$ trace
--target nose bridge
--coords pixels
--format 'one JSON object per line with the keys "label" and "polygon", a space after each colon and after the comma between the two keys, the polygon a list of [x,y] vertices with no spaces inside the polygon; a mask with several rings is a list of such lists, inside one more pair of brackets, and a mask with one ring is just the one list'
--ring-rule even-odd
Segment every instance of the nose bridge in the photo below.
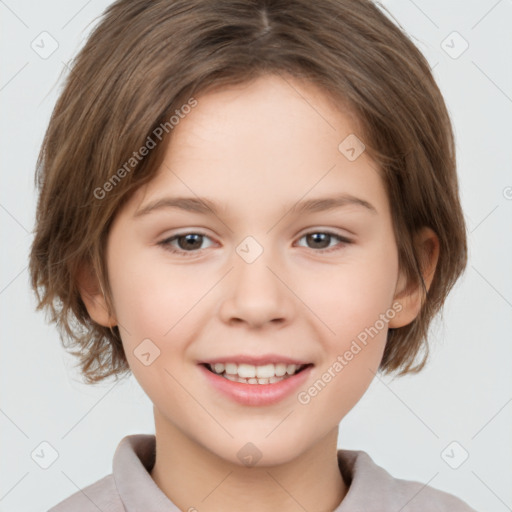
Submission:
{"label": "nose bridge", "polygon": [[244,321],[253,325],[279,320],[281,322],[291,317],[291,311],[290,292],[278,276],[280,266],[276,251],[264,246],[253,237],[248,236],[236,248],[236,254],[233,254],[233,262],[234,268],[221,305],[221,314],[224,321]]}
{"label": "nose bridge", "polygon": [[270,298],[270,295],[277,291],[277,279],[274,273],[269,269],[278,266],[275,255],[271,255],[269,251],[265,251],[254,260],[247,260],[242,256],[238,255],[235,261],[235,290],[244,293],[249,293],[257,297],[260,293]]}

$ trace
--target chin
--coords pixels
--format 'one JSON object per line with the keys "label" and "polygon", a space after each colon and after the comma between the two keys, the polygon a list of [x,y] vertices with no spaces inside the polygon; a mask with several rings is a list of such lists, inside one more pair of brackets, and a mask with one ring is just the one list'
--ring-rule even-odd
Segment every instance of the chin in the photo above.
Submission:
{"label": "chin", "polygon": [[[242,467],[269,467],[292,463],[296,458],[310,447],[315,444],[316,440],[299,439],[295,436],[289,436],[290,429],[283,428],[282,432],[272,431],[275,425],[270,429],[266,430],[263,435],[261,429],[253,436],[247,431],[238,435],[234,432],[235,438],[230,440],[223,446],[215,445],[211,451],[221,458],[232,464]],[[279,430],[284,424],[278,427]],[[269,432],[271,433],[266,437]]]}

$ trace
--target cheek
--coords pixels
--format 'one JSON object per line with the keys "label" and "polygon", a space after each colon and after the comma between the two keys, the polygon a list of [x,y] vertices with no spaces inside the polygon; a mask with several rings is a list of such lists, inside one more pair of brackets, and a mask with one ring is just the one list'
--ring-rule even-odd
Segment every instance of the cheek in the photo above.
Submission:
{"label": "cheek", "polygon": [[187,313],[195,304],[202,289],[197,289],[200,283],[191,276],[187,276],[183,266],[173,266],[162,263],[162,257],[157,265],[151,257],[151,251],[146,252],[128,251],[124,253],[131,256],[122,257],[118,254],[112,254],[110,276],[117,319],[126,328],[123,341],[128,340],[132,343],[136,343],[145,338],[160,340],[165,339],[170,336],[165,336]]}
{"label": "cheek", "polygon": [[197,314],[201,311],[198,302],[211,286],[211,277],[188,272],[185,265],[167,265],[160,256],[158,264],[149,252],[129,250],[119,252],[131,255],[117,258],[118,254],[113,254],[110,274],[117,319],[122,326],[121,331],[122,342],[129,365],[135,377],[146,393],[155,404],[169,403],[170,395],[165,390],[171,389],[174,403],[183,402],[180,406],[181,410],[193,409],[177,382],[185,382],[187,369],[183,363],[188,347],[196,332],[198,323]]}
{"label": "cheek", "polygon": [[[386,252],[375,246],[375,250],[362,253],[345,265],[327,268],[321,274],[317,274],[314,287],[309,287],[309,294],[305,290],[304,295],[309,297],[311,307],[318,315],[327,328],[321,327],[324,336],[317,336],[323,342],[325,355],[317,372],[314,389],[305,390],[304,401],[307,405],[311,401],[312,408],[328,409],[333,421],[339,421],[358,401],[371,383],[381,361],[386,342],[389,322],[395,314],[392,306],[398,268],[396,252],[390,246]],[[329,404],[336,406],[329,410]],[[303,287],[309,286],[303,281]]]}
{"label": "cheek", "polygon": [[122,341],[128,363],[135,377],[150,399],[156,404],[166,400],[163,383],[180,393],[171,375],[182,381],[178,362],[182,359],[187,337],[180,335],[188,317],[187,313],[197,300],[197,295],[184,282],[179,270],[174,269],[171,276],[169,267],[152,265],[140,252],[137,258],[134,250],[130,257],[119,258],[116,266],[112,265],[111,279],[116,315],[120,326]]}
{"label": "cheek", "polygon": [[325,339],[330,339],[340,350],[350,340],[374,325],[379,319],[392,305],[397,275],[397,255],[392,251],[385,252],[377,250],[357,253],[354,258],[337,266],[326,266],[322,269],[316,271],[313,279],[306,273],[301,279],[302,297],[307,298],[307,305],[314,311],[327,327],[330,335]]}

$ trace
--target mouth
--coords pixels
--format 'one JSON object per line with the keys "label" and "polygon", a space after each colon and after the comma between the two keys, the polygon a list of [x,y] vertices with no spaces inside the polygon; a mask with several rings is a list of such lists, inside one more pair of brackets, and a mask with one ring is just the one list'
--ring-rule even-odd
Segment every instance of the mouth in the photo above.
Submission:
{"label": "mouth", "polygon": [[233,382],[252,385],[256,385],[275,384],[288,379],[302,372],[306,369],[312,366],[313,363],[303,364],[270,363],[259,365],[254,365],[245,363],[223,362],[217,362],[215,363],[201,363],[205,368],[212,373]]}

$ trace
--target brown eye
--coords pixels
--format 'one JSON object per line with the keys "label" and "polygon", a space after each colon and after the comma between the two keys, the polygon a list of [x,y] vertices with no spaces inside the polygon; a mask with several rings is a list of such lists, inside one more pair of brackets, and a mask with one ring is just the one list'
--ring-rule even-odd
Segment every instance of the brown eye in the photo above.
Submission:
{"label": "brown eye", "polygon": [[[331,250],[336,250],[343,247],[348,244],[352,243],[350,240],[334,233],[328,232],[320,232],[312,232],[305,234],[301,239],[306,239],[306,245],[308,248],[315,249],[319,252],[327,252]],[[333,246],[330,243],[337,240],[339,242]]]}
{"label": "brown eye", "polygon": [[199,234],[187,234],[185,235],[180,235],[175,238],[178,242],[179,248],[185,250],[195,250],[200,248],[203,240],[203,236]]}
{"label": "brown eye", "polygon": [[331,239],[331,235],[324,233],[314,233],[306,235],[307,243],[312,245],[311,249],[312,248],[319,249],[323,249],[328,247]]}
{"label": "brown eye", "polygon": [[205,239],[210,239],[206,234],[192,232],[190,233],[184,233],[172,236],[158,243],[168,251],[186,256],[190,255],[194,255],[204,249],[202,246]]}

